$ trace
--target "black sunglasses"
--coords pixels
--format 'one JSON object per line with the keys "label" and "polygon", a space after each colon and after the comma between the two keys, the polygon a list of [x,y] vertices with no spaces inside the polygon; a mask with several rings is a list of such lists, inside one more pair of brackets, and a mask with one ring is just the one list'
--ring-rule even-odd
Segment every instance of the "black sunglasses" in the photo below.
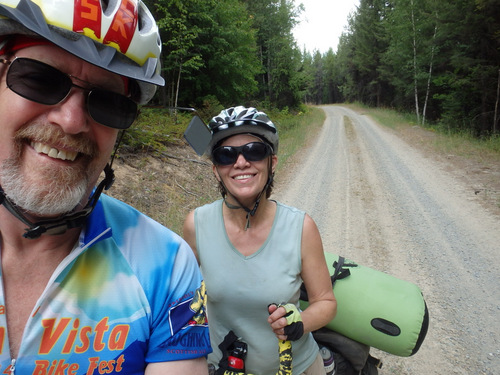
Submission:
{"label": "black sunglasses", "polygon": [[7,87],[24,98],[40,104],[49,105],[55,105],[64,100],[70,92],[73,86],[89,92],[87,98],[87,109],[93,120],[108,127],[119,129],[126,129],[131,126],[137,116],[137,104],[130,98],[114,92],[95,88],[86,88],[74,84],[72,79],[79,79],[63,72],[41,61],[19,57],[12,61],[0,59],[2,63],[9,64],[6,79]]}
{"label": "black sunglasses", "polygon": [[230,165],[236,163],[239,155],[242,154],[247,161],[253,162],[260,161],[269,156],[272,151],[270,146],[265,143],[261,142],[253,142],[240,146],[222,146],[217,148],[213,150],[212,155],[212,160],[214,164],[221,165]]}

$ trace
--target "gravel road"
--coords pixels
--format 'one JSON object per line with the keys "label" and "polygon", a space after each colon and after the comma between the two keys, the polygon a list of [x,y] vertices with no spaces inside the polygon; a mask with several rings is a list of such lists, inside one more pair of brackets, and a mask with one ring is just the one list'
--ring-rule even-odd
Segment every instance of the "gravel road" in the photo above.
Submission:
{"label": "gravel road", "polygon": [[470,196],[470,192],[454,175],[385,128],[381,127],[369,118],[344,107],[324,106],[327,118],[316,141],[303,152],[292,173],[286,173],[286,184],[278,175],[274,198],[302,209],[309,213],[318,225],[326,250],[418,285],[423,292],[430,314],[429,332],[419,352],[411,357],[403,358],[372,349],[372,354],[383,360],[383,367],[378,374],[500,374],[500,219],[488,212]]}

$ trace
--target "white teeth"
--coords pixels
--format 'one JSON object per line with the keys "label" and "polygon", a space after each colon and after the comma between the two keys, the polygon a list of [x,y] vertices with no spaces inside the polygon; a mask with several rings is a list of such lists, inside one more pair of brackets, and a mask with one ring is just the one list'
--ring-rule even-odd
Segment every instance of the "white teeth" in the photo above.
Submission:
{"label": "white teeth", "polygon": [[38,153],[42,153],[47,155],[50,157],[62,160],[67,160],[74,161],[76,158],[78,153],[73,151],[69,151],[59,150],[42,143],[38,142],[32,142],[31,145]]}
{"label": "white teeth", "polygon": [[252,175],[238,175],[240,176],[235,176],[234,179],[236,180],[240,180],[250,178],[254,176]]}
{"label": "white teeth", "polygon": [[48,153],[49,156],[53,158],[57,158],[58,154],[58,150],[54,148],[51,148],[49,152]]}

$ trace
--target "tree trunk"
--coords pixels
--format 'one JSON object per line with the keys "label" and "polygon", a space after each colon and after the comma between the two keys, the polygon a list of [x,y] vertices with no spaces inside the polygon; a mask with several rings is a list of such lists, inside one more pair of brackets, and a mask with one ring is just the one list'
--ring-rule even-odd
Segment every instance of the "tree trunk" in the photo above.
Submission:
{"label": "tree trunk", "polygon": [[180,83],[182,70],[182,62],[179,67],[179,69],[176,86],[175,98],[174,107],[177,107],[178,103],[178,99],[180,87]]}
{"label": "tree trunk", "polygon": [[497,128],[498,120],[498,109],[500,93],[500,68],[498,71],[497,90],[496,100],[495,105],[494,116],[494,120],[493,125],[492,134],[496,134],[498,130]]}
{"label": "tree trunk", "polygon": [[427,84],[425,99],[424,104],[422,115],[422,125],[426,124],[425,123],[426,115],[426,110],[429,96],[430,92],[430,86],[432,74],[434,55],[435,47],[435,43],[437,32],[437,23],[435,26],[432,44],[431,51],[431,56],[430,60],[428,77]]}
{"label": "tree trunk", "polygon": [[272,101],[275,99],[273,96],[272,80],[271,67],[271,59],[269,55],[270,55],[268,50],[267,53],[267,57],[266,61],[267,69],[267,78],[268,94],[269,100]]}
{"label": "tree trunk", "polygon": [[417,59],[416,36],[416,28],[415,24],[414,13],[413,0],[411,0],[411,18],[413,33],[413,59],[414,81],[414,86],[415,106],[415,110],[417,118],[417,124],[421,125],[420,124],[420,117],[418,97],[418,91],[417,68]]}

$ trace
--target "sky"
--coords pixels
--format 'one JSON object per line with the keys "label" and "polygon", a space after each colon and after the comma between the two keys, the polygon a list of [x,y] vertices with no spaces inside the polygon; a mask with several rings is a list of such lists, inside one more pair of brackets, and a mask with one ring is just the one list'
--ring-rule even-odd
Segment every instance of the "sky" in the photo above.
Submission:
{"label": "sky", "polygon": [[294,28],[293,33],[300,50],[305,49],[311,53],[317,50],[321,53],[326,53],[331,47],[335,53],[337,49],[338,40],[347,24],[348,14],[356,10],[360,0],[295,0],[295,4],[303,4],[305,9],[300,18],[301,23]]}

